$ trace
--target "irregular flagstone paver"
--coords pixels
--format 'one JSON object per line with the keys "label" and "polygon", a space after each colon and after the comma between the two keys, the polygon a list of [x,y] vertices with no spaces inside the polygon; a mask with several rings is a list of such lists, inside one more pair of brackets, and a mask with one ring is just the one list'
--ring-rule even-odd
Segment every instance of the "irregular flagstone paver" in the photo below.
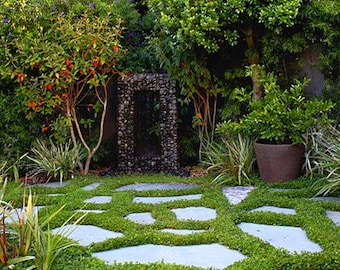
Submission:
{"label": "irregular flagstone paver", "polygon": [[93,183],[91,184],[90,184],[82,188],[82,190],[87,191],[89,191],[95,189],[101,185],[101,183]]}
{"label": "irregular flagstone paver", "polygon": [[[7,219],[9,223],[15,222],[19,222],[17,221],[22,218],[23,214],[22,208],[17,208],[14,210],[10,211],[10,218],[8,215],[4,218],[8,218]],[[34,206],[33,209],[32,214],[33,216],[41,209],[45,207],[46,206]],[[1,212],[0,217],[2,217],[2,213]]]}
{"label": "irregular flagstone paver", "polygon": [[296,215],[296,213],[295,209],[285,208],[270,206],[263,206],[258,208],[257,208],[250,211],[251,212],[257,212],[262,211],[267,212],[271,212],[283,214],[292,215]]}
{"label": "irregular flagstone paver", "polygon": [[331,219],[335,224],[336,226],[340,226],[340,212],[336,211],[326,211],[326,213],[327,217]]}
{"label": "irregular flagstone paver", "polygon": [[204,207],[185,207],[187,208],[182,208],[172,209],[171,211],[175,213],[177,219],[180,220],[191,220],[204,221],[208,220],[215,219],[217,215],[215,209],[212,209]]}
{"label": "irregular flagstone paver", "polygon": [[155,204],[167,202],[182,200],[196,200],[201,199],[202,195],[203,194],[196,194],[194,195],[187,195],[179,196],[161,197],[135,197],[133,200],[133,202],[140,203]]}
{"label": "irregular flagstone paver", "polygon": [[98,243],[104,241],[108,239],[113,238],[123,237],[125,235],[124,234],[103,229],[99,227],[91,225],[65,225],[64,227],[60,228],[56,228],[52,230],[52,233],[56,234],[58,233],[64,235],[66,234],[68,238],[79,242],[80,245],[85,246],[86,246],[92,243]]}
{"label": "irregular flagstone paver", "polygon": [[77,210],[74,212],[87,213],[99,213],[97,214],[105,212],[104,210],[87,210],[83,209],[81,210]]}
{"label": "irregular flagstone paver", "polygon": [[243,222],[237,225],[243,231],[260,238],[264,241],[269,243],[276,248],[283,248],[293,253],[295,252],[299,253],[306,252],[318,252],[322,251],[321,247],[317,244],[308,239],[305,231],[298,227],[284,226],[277,226],[260,224],[248,223],[243,223]]}
{"label": "irregular flagstone paver", "polygon": [[237,251],[229,249],[219,244],[215,243],[213,244],[186,246],[175,246],[153,245],[152,244],[130,247],[94,253],[92,255],[110,264],[114,264],[114,262],[121,263],[125,263],[129,262],[146,264],[164,261],[166,263],[189,266],[193,266],[205,268],[223,269],[228,266],[238,261],[245,259],[247,257]]}
{"label": "irregular flagstone paver", "polygon": [[124,217],[129,220],[143,225],[147,225],[155,223],[156,221],[152,216],[150,212],[147,212],[143,213],[137,213],[129,214],[128,216]]}
{"label": "irregular flagstone paver", "polygon": [[331,201],[340,202],[340,198],[338,197],[315,197],[313,198],[312,199],[312,200],[316,200],[327,201]]}
{"label": "irregular flagstone paver", "polygon": [[110,203],[112,199],[112,197],[110,196],[94,196],[94,197],[84,200],[85,203],[89,203],[100,204]]}
{"label": "irregular flagstone paver", "polygon": [[198,185],[188,184],[167,183],[166,183],[142,183],[138,184],[134,184],[123,186],[114,190],[119,191],[125,191],[129,190],[140,191],[159,190],[180,190],[194,188],[199,187]]}
{"label": "irregular flagstone paver", "polygon": [[51,182],[39,184],[36,185],[38,186],[52,188],[57,188],[64,187],[70,183],[70,181],[62,181],[62,183],[58,182]]}
{"label": "irregular flagstone paver", "polygon": [[247,197],[249,192],[251,191],[256,187],[248,187],[239,186],[235,187],[223,187],[222,190],[223,193],[227,198],[230,203],[234,205],[238,204],[242,201]]}
{"label": "irregular flagstone paver", "polygon": [[179,229],[163,229],[160,231],[165,232],[181,235],[187,235],[191,234],[198,233],[206,232],[208,230],[195,230]]}

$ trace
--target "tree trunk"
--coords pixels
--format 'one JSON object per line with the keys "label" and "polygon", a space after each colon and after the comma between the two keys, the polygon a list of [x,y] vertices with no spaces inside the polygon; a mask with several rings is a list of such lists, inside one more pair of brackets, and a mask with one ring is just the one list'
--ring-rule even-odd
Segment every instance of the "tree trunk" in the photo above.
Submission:
{"label": "tree trunk", "polygon": [[252,71],[251,73],[251,77],[253,85],[253,99],[256,100],[261,100],[264,94],[263,86],[262,85],[260,81],[260,69],[259,65],[260,63],[259,56],[254,38],[253,30],[254,29],[250,28],[244,31],[248,48],[247,52],[248,56],[248,62],[251,67]]}

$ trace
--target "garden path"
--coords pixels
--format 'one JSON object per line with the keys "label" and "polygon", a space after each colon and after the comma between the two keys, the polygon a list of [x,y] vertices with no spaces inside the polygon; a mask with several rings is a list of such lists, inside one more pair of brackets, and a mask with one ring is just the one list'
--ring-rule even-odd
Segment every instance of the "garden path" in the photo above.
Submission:
{"label": "garden path", "polygon": [[[246,258],[240,251],[230,249],[218,243],[206,244],[184,246],[171,246],[150,244],[120,248],[116,249],[93,253],[92,255],[110,264],[117,262],[122,263],[130,262],[147,264],[161,261],[174,264],[207,268],[222,269]],[[243,222],[237,225],[243,231],[259,238],[277,248],[282,248],[287,250],[292,253],[312,252],[318,252],[322,251],[321,247],[316,243],[309,240],[303,228],[288,226],[277,226]],[[93,242],[98,243],[110,238],[123,237],[123,234],[106,230],[92,225],[77,225],[69,237],[79,242],[81,245],[86,246]],[[214,209],[203,207],[185,207],[171,210],[179,220],[197,220],[202,221],[216,218],[217,214]],[[196,187],[192,185],[182,184],[144,184],[125,185],[115,191],[135,190],[140,191],[155,190],[184,189]],[[133,202],[151,204],[155,205],[165,202],[180,200],[197,200],[201,198],[201,194],[192,194],[188,195],[165,197],[137,197],[133,198]],[[254,187],[226,187],[221,190],[231,204],[235,205],[239,203],[247,197]],[[125,218],[140,224],[152,224],[156,221],[148,211],[144,213],[132,213]],[[276,207],[270,205],[259,207],[250,211],[266,211],[289,215],[295,215],[296,213],[294,209]],[[161,231],[181,235],[199,233],[204,233],[206,230],[179,230],[166,228]],[[103,204],[111,200],[106,196],[97,196],[85,200],[94,204]],[[337,226],[340,226],[340,212],[332,211],[327,211],[327,217],[331,219]],[[100,186],[100,183],[95,183],[82,188],[85,190],[92,190]],[[59,184],[53,183],[45,184],[46,187],[59,187]],[[59,228],[55,228],[54,232],[57,232]],[[64,229],[69,229],[69,226],[75,225],[69,225]],[[88,210],[94,213],[95,210]],[[80,211],[88,211],[83,209]],[[280,190],[284,192],[287,190]]]}

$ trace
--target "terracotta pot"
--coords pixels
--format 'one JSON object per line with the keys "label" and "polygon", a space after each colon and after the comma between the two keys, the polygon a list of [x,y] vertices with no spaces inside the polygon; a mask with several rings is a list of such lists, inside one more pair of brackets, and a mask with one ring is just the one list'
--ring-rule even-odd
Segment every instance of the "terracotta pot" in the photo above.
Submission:
{"label": "terracotta pot", "polygon": [[286,181],[294,179],[300,176],[302,168],[303,163],[303,159],[305,148],[303,144],[283,144],[279,145],[267,144],[255,142],[254,145],[258,168],[259,168],[260,176],[265,182],[275,182]]}

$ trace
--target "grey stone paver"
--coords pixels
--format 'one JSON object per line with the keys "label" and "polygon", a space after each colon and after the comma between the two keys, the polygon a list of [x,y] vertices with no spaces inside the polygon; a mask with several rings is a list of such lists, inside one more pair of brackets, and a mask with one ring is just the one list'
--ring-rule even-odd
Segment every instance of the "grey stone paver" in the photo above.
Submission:
{"label": "grey stone paver", "polygon": [[92,255],[110,264],[114,264],[114,262],[123,263],[130,262],[148,264],[162,261],[166,263],[189,266],[193,266],[205,268],[223,269],[228,266],[236,262],[245,259],[246,257],[238,251],[229,249],[219,244],[215,243],[215,244],[198,245],[188,246],[175,246],[153,245],[152,244],[130,247],[94,253]]}
{"label": "grey stone paver", "polygon": [[248,193],[252,191],[255,187],[249,186],[251,187],[237,186],[235,187],[223,187],[222,190],[223,193],[227,198],[230,203],[231,204],[235,205],[238,204],[245,199],[248,195]]}
{"label": "grey stone paver", "polygon": [[269,243],[276,248],[283,248],[293,253],[295,252],[299,253],[306,252],[318,252],[322,251],[321,247],[317,244],[308,239],[305,231],[298,227],[285,226],[263,225],[265,224],[246,223],[243,222],[237,225],[243,231],[260,238],[264,241]]}
{"label": "grey stone paver", "polygon": [[340,202],[340,197],[316,197],[312,198],[312,200],[328,201]]}
{"label": "grey stone paver", "polygon": [[94,197],[84,200],[85,203],[89,203],[100,204],[110,203],[112,201],[112,197],[110,196],[94,196]]}
{"label": "grey stone paver", "polygon": [[[23,212],[22,208],[16,208],[16,209],[9,212],[9,215],[5,216],[6,219],[9,220],[9,223],[16,222],[23,217]],[[33,216],[41,209],[45,207],[46,206],[34,206],[33,209],[32,214]],[[1,218],[2,216],[2,210],[0,216]]]}
{"label": "grey stone paver", "polygon": [[94,183],[90,184],[86,186],[82,187],[82,190],[87,191],[93,190],[100,186],[102,184],[100,183]]}
{"label": "grey stone paver", "polygon": [[187,184],[167,183],[143,183],[139,184],[134,184],[123,186],[114,190],[119,191],[126,191],[130,190],[139,191],[160,190],[180,190],[193,188],[200,187],[197,185]]}
{"label": "grey stone paver", "polygon": [[60,228],[56,228],[52,230],[52,233],[58,233],[64,235],[73,240],[78,241],[80,245],[86,246],[92,243],[98,243],[111,238],[116,238],[125,236],[122,233],[118,232],[109,231],[99,227],[91,225],[65,225],[64,227]]}
{"label": "grey stone paver", "polygon": [[37,184],[37,186],[45,187],[50,188],[58,188],[67,186],[70,182],[71,181],[62,181],[61,183],[59,182],[52,182]]}
{"label": "grey stone paver", "polygon": [[187,208],[182,208],[172,209],[171,211],[175,213],[177,219],[180,220],[191,220],[204,221],[208,220],[215,219],[217,215],[215,209],[212,209],[204,207],[185,207]]}
{"label": "grey stone paver", "polygon": [[195,230],[179,229],[163,229],[160,231],[165,232],[176,234],[179,235],[187,235],[191,234],[198,233],[206,232],[208,230]]}
{"label": "grey stone paver", "polygon": [[142,225],[149,225],[155,223],[156,221],[152,216],[150,212],[147,212],[143,213],[136,213],[130,214],[125,218],[131,221],[135,222]]}
{"label": "grey stone paver", "polygon": [[47,196],[54,197],[61,196],[65,196],[65,194],[62,194],[55,193],[51,194],[47,194]]}
{"label": "grey stone paver", "polygon": [[292,215],[296,215],[296,213],[295,209],[285,208],[270,206],[263,206],[258,208],[257,208],[250,211],[251,212],[262,212],[260,211],[267,212],[272,212],[282,214]]}
{"label": "grey stone paver", "polygon": [[99,214],[105,212],[104,210],[92,210],[80,209],[82,210],[77,210],[74,212],[85,213],[95,213]]}
{"label": "grey stone paver", "polygon": [[340,226],[340,212],[336,211],[326,211],[326,213],[327,217],[331,219],[335,224],[336,226]]}
{"label": "grey stone paver", "polygon": [[202,195],[203,194],[196,194],[192,195],[175,196],[165,197],[135,197],[133,200],[133,202],[140,203],[155,204],[167,202],[182,200],[196,200],[201,199]]}

